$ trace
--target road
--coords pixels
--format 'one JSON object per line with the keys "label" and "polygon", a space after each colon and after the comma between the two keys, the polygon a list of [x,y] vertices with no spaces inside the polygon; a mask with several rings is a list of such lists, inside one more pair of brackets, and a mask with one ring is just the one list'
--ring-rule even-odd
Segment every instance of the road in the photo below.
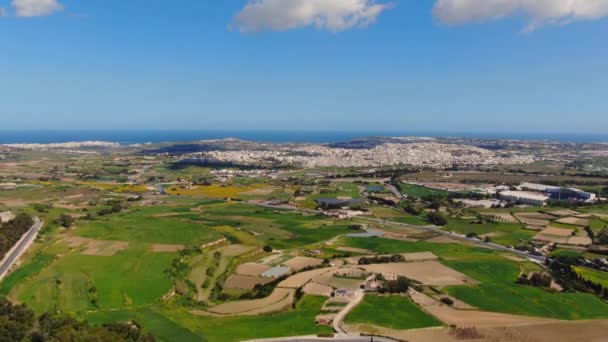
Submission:
{"label": "road", "polygon": [[0,267],[0,280],[2,280],[6,274],[23,253],[24,253],[36,237],[39,231],[43,225],[43,223],[38,217],[34,217],[34,223],[31,229],[26,232],[17,243],[16,245],[12,247],[5,257],[1,262]]}
{"label": "road", "polygon": [[350,302],[338,313],[335,316],[332,323],[332,326],[334,330],[338,335],[345,336],[348,334],[342,327],[342,323],[344,319],[354,308],[360,304],[363,299],[365,294],[364,291],[359,289],[360,290],[356,290],[354,296]]}

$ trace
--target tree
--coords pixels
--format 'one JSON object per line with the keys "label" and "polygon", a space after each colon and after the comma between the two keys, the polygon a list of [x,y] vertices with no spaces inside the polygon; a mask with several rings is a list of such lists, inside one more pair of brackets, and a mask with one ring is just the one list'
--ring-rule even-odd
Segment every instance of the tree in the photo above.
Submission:
{"label": "tree", "polygon": [[267,245],[263,247],[264,252],[265,252],[269,253],[273,251],[273,248],[271,246]]}
{"label": "tree", "polygon": [[608,229],[604,228],[597,234],[597,237],[598,243],[603,244],[608,244]]}
{"label": "tree", "polygon": [[435,212],[429,212],[427,215],[427,219],[430,223],[435,225],[438,226],[444,226],[448,223],[445,217],[439,213]]}
{"label": "tree", "polygon": [[61,214],[55,221],[55,222],[65,228],[69,228],[73,225],[74,221],[74,219],[72,216],[65,214]]}

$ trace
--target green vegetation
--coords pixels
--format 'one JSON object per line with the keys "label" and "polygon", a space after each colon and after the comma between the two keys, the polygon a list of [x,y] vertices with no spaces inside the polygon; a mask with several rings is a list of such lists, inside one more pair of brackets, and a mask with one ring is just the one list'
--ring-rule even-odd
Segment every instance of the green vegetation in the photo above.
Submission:
{"label": "green vegetation", "polygon": [[401,193],[405,195],[410,196],[417,198],[442,197],[448,197],[448,191],[439,189],[434,189],[419,185],[406,183],[400,183],[399,186]]}
{"label": "green vegetation", "polygon": [[[147,244],[138,246],[130,246],[127,250],[119,252],[113,256],[99,256],[83,255],[73,252],[63,256],[39,273],[23,281],[18,285],[13,287],[12,295],[21,301],[27,303],[37,312],[60,310],[64,312],[80,312],[96,309],[116,309],[148,305],[158,300],[170,290],[170,282],[168,277],[164,272],[171,264],[174,254],[166,253],[151,253]],[[26,271],[30,269],[28,264]]]}
{"label": "green vegetation", "polygon": [[583,267],[573,267],[576,273],[580,274],[582,278],[599,284],[608,289],[608,272],[600,271],[587,268]]}
{"label": "green vegetation", "polygon": [[379,296],[369,295],[364,298],[361,304],[354,309],[348,316],[346,320],[347,324],[360,323],[371,324],[398,330],[423,328],[437,326],[442,326],[441,322],[426,313],[412,302],[407,296]]}
{"label": "green vegetation", "polygon": [[524,229],[524,226],[518,223],[491,222],[475,223],[466,220],[455,218],[449,218],[445,230],[452,231],[461,234],[466,235],[474,233],[480,236],[490,234],[490,239],[494,242],[504,245],[510,245],[514,246],[523,241],[529,241],[537,232]]}
{"label": "green vegetation", "polygon": [[21,267],[9,274],[0,284],[0,295],[7,296],[13,288],[17,285],[21,283],[26,279],[40,272],[52,262],[55,256],[51,255],[42,253],[38,253],[23,267]]}
{"label": "green vegetation", "polygon": [[319,313],[326,298],[309,296],[304,296],[299,302],[295,310],[287,312],[270,315],[218,318],[194,315],[186,311],[168,308],[156,310],[151,309],[128,311],[104,312],[87,314],[86,317],[90,322],[99,324],[106,322],[120,321],[134,317],[162,340],[169,341],[238,341],[266,337],[275,337],[295,335],[306,335],[332,332],[329,327],[315,325],[315,318]]}
{"label": "green vegetation", "polygon": [[190,244],[210,242],[219,239],[221,235],[208,227],[187,219],[199,217],[189,212],[189,208],[177,208],[149,207],[134,210],[130,212],[104,216],[91,221],[83,221],[76,233],[84,237],[105,240],[115,240],[131,242],[161,243],[170,244]]}
{"label": "green vegetation", "polygon": [[604,318],[608,317],[608,304],[591,294],[575,293],[552,293],[543,289],[521,285],[514,283],[520,273],[520,268],[517,263],[509,261],[491,260],[480,261],[472,260],[460,260],[456,261],[443,261],[446,265],[471,277],[482,283],[475,286],[455,286],[447,288],[449,294],[469,304],[484,310],[514,314],[546,317],[560,319],[581,319]]}

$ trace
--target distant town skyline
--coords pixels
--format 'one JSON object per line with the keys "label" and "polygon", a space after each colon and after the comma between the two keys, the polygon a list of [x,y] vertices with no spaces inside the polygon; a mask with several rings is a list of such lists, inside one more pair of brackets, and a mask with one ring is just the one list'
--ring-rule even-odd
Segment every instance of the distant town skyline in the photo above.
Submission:
{"label": "distant town skyline", "polygon": [[197,130],[400,131],[553,132],[604,133],[608,122],[608,43],[608,0],[586,1],[554,0],[438,0],[416,1],[394,0],[272,0],[208,2],[185,0],[177,4],[161,1],[0,0],[1,55],[0,130],[164,130]]}

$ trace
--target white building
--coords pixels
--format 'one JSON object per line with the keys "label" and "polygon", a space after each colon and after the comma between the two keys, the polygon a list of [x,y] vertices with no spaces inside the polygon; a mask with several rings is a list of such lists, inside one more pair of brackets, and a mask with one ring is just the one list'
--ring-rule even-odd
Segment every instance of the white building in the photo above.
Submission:
{"label": "white building", "polygon": [[499,194],[501,199],[508,201],[515,202],[519,202],[523,204],[533,205],[544,206],[550,198],[550,197],[540,193],[536,193],[523,191],[504,191]]}
{"label": "white building", "polygon": [[15,217],[15,215],[10,211],[6,211],[4,212],[0,212],[0,223],[8,222],[13,220]]}

